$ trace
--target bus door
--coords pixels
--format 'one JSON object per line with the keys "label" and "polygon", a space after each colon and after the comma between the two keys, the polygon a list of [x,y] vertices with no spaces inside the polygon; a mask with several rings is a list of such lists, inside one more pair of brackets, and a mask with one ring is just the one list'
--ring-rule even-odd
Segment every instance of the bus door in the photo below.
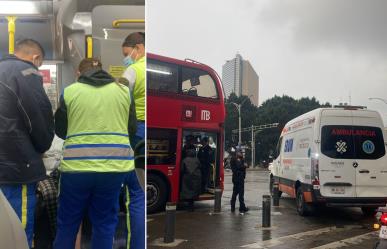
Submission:
{"label": "bus door", "polygon": [[[205,170],[202,170],[202,178],[204,177],[207,179],[202,179],[202,181],[206,182],[206,187],[198,199],[204,199],[208,197],[212,197],[215,191],[215,187],[219,187],[220,167],[220,148],[219,144],[220,138],[220,134],[215,132],[200,131],[194,130],[183,130],[182,141],[182,160],[184,160],[185,154],[185,149],[195,148],[196,156],[199,159],[204,159],[209,161],[209,172],[206,173]],[[205,140],[207,140],[210,151],[209,155],[205,155],[203,156],[204,150],[202,150]]]}

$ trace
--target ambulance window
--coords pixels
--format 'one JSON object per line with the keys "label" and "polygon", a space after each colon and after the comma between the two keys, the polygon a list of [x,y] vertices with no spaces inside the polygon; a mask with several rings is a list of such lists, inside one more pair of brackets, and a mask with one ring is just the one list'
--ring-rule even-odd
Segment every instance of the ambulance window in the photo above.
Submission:
{"label": "ambulance window", "polygon": [[280,137],[280,138],[277,144],[273,157],[273,159],[275,159],[280,155],[280,151],[282,146],[281,147],[283,138],[284,137]]}
{"label": "ambulance window", "polygon": [[385,148],[382,130],[376,127],[358,126],[330,125],[322,127],[321,140],[321,150],[323,154],[331,158],[348,159],[377,159],[385,155]]}
{"label": "ambulance window", "polygon": [[155,90],[159,92],[169,92],[178,93],[178,66],[173,64],[163,62],[150,59],[147,60],[147,90]]}
{"label": "ambulance window", "polygon": [[152,165],[175,165],[176,161],[177,134],[177,130],[169,129],[163,129],[147,128],[147,164]]}
{"label": "ambulance window", "polygon": [[350,159],[355,159],[354,151],[354,147],[353,138],[351,134],[352,126],[333,126],[330,125],[322,127],[321,140],[321,150],[323,154],[331,158]]}
{"label": "ambulance window", "polygon": [[194,68],[182,67],[182,88],[181,90],[183,94],[208,98],[212,98],[217,99],[218,97],[217,89],[215,83],[215,82],[212,78],[206,71]]}
{"label": "ambulance window", "polygon": [[356,155],[356,159],[377,159],[383,157],[385,154],[385,146],[383,137],[383,133],[381,129],[376,127],[358,126],[354,126],[354,140]]}

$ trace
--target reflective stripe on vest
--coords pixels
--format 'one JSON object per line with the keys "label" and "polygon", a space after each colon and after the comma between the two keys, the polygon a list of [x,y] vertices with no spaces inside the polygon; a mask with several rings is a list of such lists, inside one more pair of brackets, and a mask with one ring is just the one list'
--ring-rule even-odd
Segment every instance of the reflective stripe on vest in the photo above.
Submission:
{"label": "reflective stripe on vest", "polygon": [[69,145],[65,147],[63,155],[63,160],[95,160],[102,159],[123,160],[133,160],[134,158],[133,151],[129,145],[117,144],[79,144],[77,145]]}
{"label": "reflective stripe on vest", "polygon": [[136,109],[136,114],[137,120],[142,121],[146,120],[145,119],[145,69],[146,65],[145,60],[145,56],[144,56],[133,64],[130,67],[134,69],[136,73],[136,80],[133,91],[133,95],[135,103]]}

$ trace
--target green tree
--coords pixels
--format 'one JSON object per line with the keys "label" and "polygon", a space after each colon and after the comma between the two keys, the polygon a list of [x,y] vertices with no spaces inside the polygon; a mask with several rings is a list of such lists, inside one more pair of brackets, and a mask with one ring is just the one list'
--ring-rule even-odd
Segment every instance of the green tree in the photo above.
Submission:
{"label": "green tree", "polygon": [[[256,162],[267,160],[274,150],[281,132],[286,123],[292,119],[314,109],[325,106],[330,106],[330,103],[320,104],[315,97],[310,98],[304,97],[297,100],[284,94],[282,97],[276,96],[263,102],[259,108],[255,106],[247,99],[241,107],[242,127],[243,128],[253,125],[258,125],[274,123],[279,123],[278,127],[261,131],[256,136]],[[227,113],[225,125],[226,147],[227,148],[231,145],[236,145],[238,141],[238,136],[232,136],[231,130],[238,129],[238,112],[236,107],[230,103],[234,102],[238,104],[245,100],[248,96],[242,96],[238,97],[232,93],[226,101],[226,108]],[[242,137],[242,144],[251,141],[250,134],[245,133]]]}

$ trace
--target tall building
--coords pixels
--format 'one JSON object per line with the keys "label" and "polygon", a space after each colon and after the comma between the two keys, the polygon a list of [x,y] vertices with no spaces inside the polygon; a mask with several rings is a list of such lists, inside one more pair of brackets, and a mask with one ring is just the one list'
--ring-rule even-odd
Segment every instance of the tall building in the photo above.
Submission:
{"label": "tall building", "polygon": [[227,97],[233,92],[238,96],[244,95],[248,96],[252,95],[250,99],[254,105],[259,106],[259,78],[257,74],[252,66],[248,60],[244,60],[240,54],[236,54],[235,58],[229,60],[223,65],[222,70],[222,81],[226,96]]}

